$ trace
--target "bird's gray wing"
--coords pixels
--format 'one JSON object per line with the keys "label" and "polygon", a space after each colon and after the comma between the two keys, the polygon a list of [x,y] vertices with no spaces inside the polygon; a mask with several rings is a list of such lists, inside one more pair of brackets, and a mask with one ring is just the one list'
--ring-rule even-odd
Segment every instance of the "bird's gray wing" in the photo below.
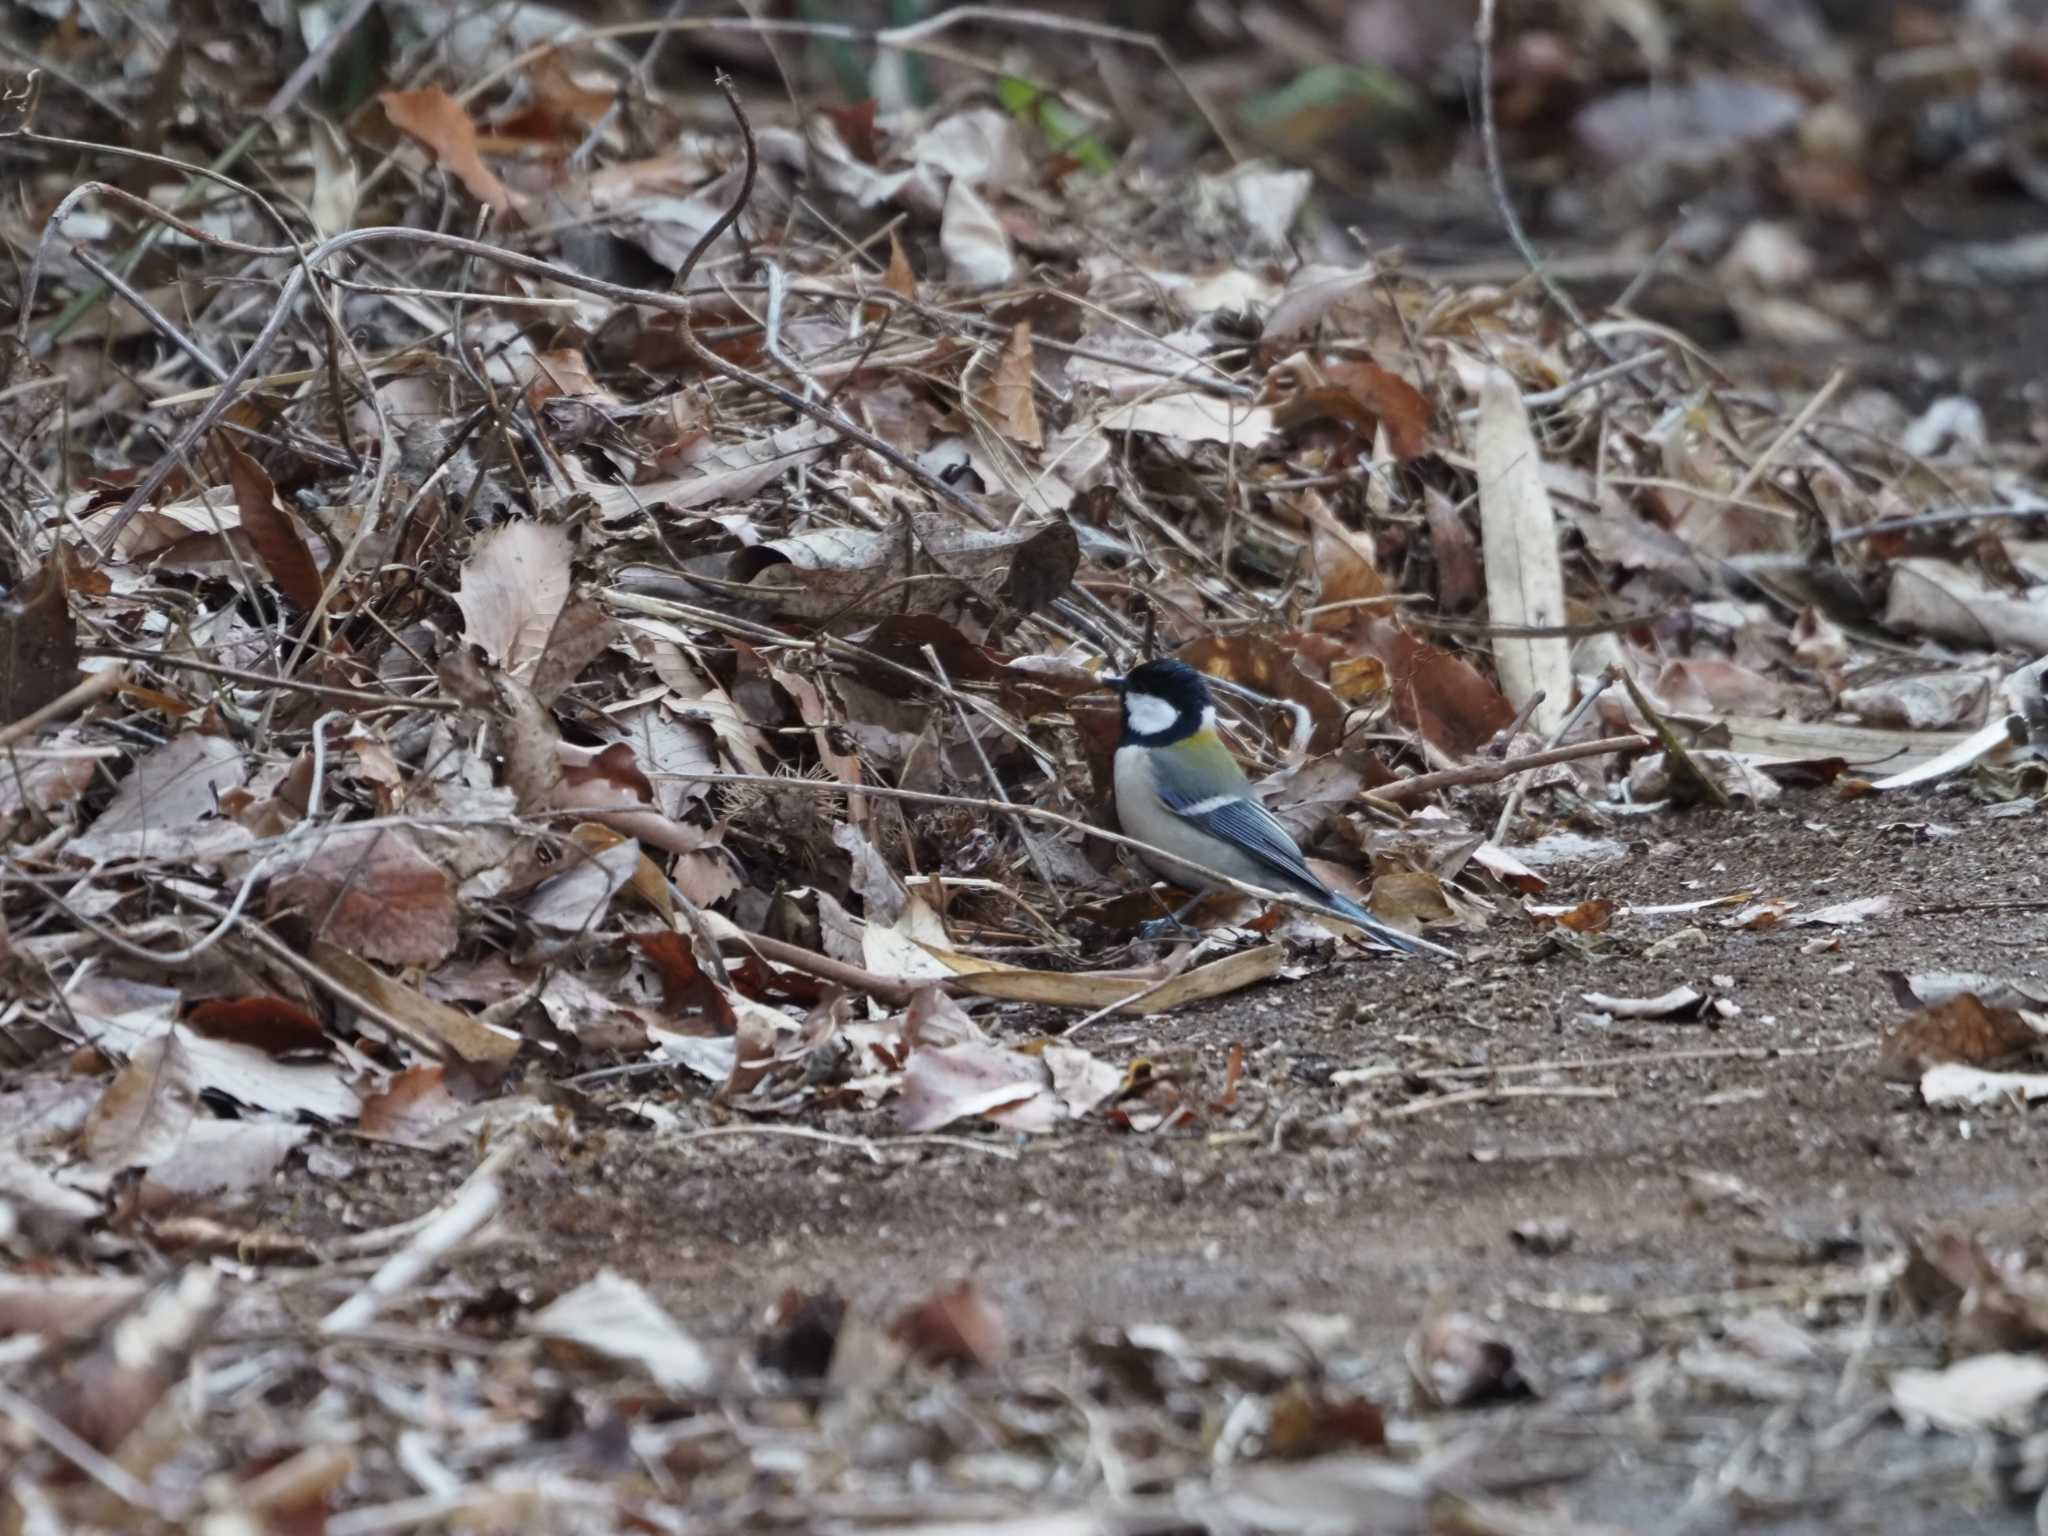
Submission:
{"label": "bird's gray wing", "polygon": [[1249,788],[1218,805],[1219,796],[1195,794],[1193,785],[1175,782],[1178,777],[1169,759],[1155,767],[1155,783],[1163,803],[1180,818],[1235,847],[1273,873],[1282,884],[1328,895],[1328,887],[1308,868],[1292,836],[1256,798]]}

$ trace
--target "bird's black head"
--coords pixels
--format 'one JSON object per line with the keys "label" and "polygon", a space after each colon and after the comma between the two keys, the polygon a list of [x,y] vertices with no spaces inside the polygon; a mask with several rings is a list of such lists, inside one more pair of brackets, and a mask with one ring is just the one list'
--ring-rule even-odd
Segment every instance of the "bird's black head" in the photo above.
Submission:
{"label": "bird's black head", "polygon": [[1188,664],[1171,658],[1144,662],[1123,677],[1119,685],[1123,715],[1122,744],[1161,745],[1185,738],[1203,729],[1212,707],[1208,685],[1202,673]]}

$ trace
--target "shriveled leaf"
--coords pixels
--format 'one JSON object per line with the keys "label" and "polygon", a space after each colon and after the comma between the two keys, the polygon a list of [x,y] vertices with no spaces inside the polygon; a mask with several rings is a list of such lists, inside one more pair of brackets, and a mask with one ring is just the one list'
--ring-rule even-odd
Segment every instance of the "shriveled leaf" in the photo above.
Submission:
{"label": "shriveled leaf", "polygon": [[300,610],[310,613],[317,607],[325,585],[304,537],[289,512],[279,503],[271,478],[259,463],[229,438],[223,436],[221,444],[243,529],[262,563],[282,591]]}
{"label": "shriveled leaf", "polygon": [[552,1301],[529,1319],[525,1328],[532,1336],[565,1344],[603,1359],[636,1367],[673,1397],[693,1397],[708,1391],[716,1380],[713,1364],[706,1350],[665,1312],[642,1287],[608,1269],[601,1269],[593,1279]]}
{"label": "shriveled leaf", "polygon": [[386,90],[378,98],[392,124],[421,143],[444,169],[461,181],[474,197],[501,214],[512,211],[516,203],[509,189],[481,160],[475,126],[463,106],[439,86],[408,91]]}
{"label": "shriveled leaf", "polygon": [[87,1121],[80,1145],[95,1172],[112,1173],[131,1167],[147,1167],[175,1153],[198,1110],[200,1084],[195,1064],[175,1031],[168,1030],[139,1046],[109,1085]]}
{"label": "shriveled leaf", "polygon": [[[1557,524],[1543,476],[1543,461],[1517,384],[1504,369],[1489,369],[1482,389],[1476,443],[1479,500],[1488,609],[1492,622],[1500,627],[1555,628],[1567,623]],[[1561,726],[1571,707],[1573,683],[1568,642],[1563,637],[1494,636],[1492,645],[1504,695],[1517,710],[1541,693],[1544,697],[1530,718],[1537,733],[1548,737]]]}
{"label": "shriveled leaf", "polygon": [[1046,1067],[1033,1058],[990,1044],[966,1043],[951,1046],[919,1048],[913,1052],[904,1074],[897,1107],[898,1126],[908,1135],[933,1130],[961,1119],[989,1116],[1015,1129],[1047,1131],[1065,1117],[1059,1102],[1052,1098]]}
{"label": "shriveled leaf", "polygon": [[1043,438],[1036,402],[1035,358],[1029,321],[1019,321],[1013,328],[999,356],[974,380],[973,399],[985,419],[1003,435],[1032,449],[1042,446]]}
{"label": "shriveled leaf", "polygon": [[250,841],[247,832],[218,818],[219,795],[246,782],[248,766],[238,745],[225,737],[188,729],[139,761],[85,835],[71,844],[71,851],[85,858],[147,857],[170,859],[230,851]]}
{"label": "shriveled leaf", "polygon": [[940,229],[940,247],[947,261],[949,280],[965,288],[983,289],[1006,285],[1015,279],[1019,267],[1010,238],[988,203],[963,179],[954,179],[947,193]]}

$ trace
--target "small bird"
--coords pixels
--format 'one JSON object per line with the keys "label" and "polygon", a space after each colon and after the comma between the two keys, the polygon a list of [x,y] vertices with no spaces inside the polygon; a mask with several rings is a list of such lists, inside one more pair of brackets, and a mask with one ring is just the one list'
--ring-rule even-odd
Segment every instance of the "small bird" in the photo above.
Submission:
{"label": "small bird", "polygon": [[[1310,870],[1292,836],[1261,803],[1240,766],[1216,731],[1216,712],[1203,673],[1181,661],[1166,659],[1145,662],[1123,677],[1107,679],[1119,691],[1124,725],[1114,759],[1114,793],[1119,823],[1125,834],[1255,886],[1298,893],[1402,952],[1425,951],[1455,957],[1454,952],[1387,927],[1358,904],[1333,891]],[[1208,890],[1220,888],[1214,879],[1175,860],[1140,855],[1156,875],[1199,893],[1171,919],[1178,928]]]}

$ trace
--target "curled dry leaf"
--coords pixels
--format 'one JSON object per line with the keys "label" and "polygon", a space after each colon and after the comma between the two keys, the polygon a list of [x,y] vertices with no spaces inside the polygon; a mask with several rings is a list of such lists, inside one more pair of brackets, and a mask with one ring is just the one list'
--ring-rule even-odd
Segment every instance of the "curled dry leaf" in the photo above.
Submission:
{"label": "curled dry leaf", "polygon": [[292,515],[279,503],[270,475],[231,439],[223,437],[221,445],[244,533],[264,566],[285,596],[304,612],[311,613],[318,607],[324,588],[323,577]]}
{"label": "curled dry leaf", "polygon": [[713,1386],[716,1374],[710,1357],[701,1344],[673,1320],[642,1287],[607,1268],[579,1287],[559,1297],[528,1319],[526,1329],[533,1336],[572,1347],[611,1361],[638,1367],[661,1389],[676,1398],[699,1396]]}
{"label": "curled dry leaf", "polygon": [[1020,321],[1013,327],[999,355],[972,380],[973,402],[990,425],[1013,441],[1036,450],[1044,440],[1036,403],[1035,358],[1029,321]]}
{"label": "curled dry leaf", "polygon": [[516,202],[507,186],[483,163],[479,152],[475,126],[462,105],[440,87],[427,87],[414,91],[382,91],[378,98],[392,124],[424,145],[443,168],[460,180],[473,196],[501,214],[513,211]]}
{"label": "curled dry leaf", "polygon": [[1432,1302],[1417,1330],[1408,1339],[1406,1357],[1410,1375],[1422,1400],[1434,1408],[1457,1409],[1528,1398],[1537,1395],[1518,1367],[1514,1350],[1492,1325],[1476,1315],[1441,1299]]}
{"label": "curled dry leaf", "polygon": [[940,247],[947,260],[949,280],[968,289],[984,289],[1010,284],[1017,275],[1018,265],[1008,233],[987,202],[965,180],[955,179],[948,190],[941,222]]}
{"label": "curled dry leaf", "polygon": [[1008,1358],[1009,1346],[1006,1327],[999,1310],[971,1279],[963,1279],[930,1295],[903,1312],[891,1324],[889,1334],[906,1348],[912,1359],[928,1366],[951,1366],[992,1369]]}

